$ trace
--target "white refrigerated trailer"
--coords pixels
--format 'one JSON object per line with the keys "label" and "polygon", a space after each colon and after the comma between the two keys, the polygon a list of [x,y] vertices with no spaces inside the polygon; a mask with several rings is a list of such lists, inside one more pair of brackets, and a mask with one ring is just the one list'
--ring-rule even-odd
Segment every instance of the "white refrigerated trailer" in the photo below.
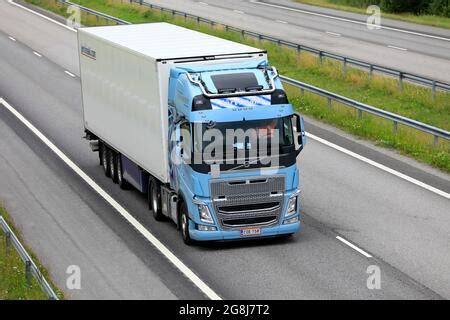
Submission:
{"label": "white refrigerated trailer", "polygon": [[242,62],[254,59],[265,59],[266,55],[262,50],[222,39],[166,23],[152,23],[135,25],[82,28],[78,30],[78,38],[80,54],[80,68],[83,100],[84,122],[86,130],[134,162],[164,183],[168,183],[168,90],[170,71],[174,65],[191,64],[216,64],[236,60]]}

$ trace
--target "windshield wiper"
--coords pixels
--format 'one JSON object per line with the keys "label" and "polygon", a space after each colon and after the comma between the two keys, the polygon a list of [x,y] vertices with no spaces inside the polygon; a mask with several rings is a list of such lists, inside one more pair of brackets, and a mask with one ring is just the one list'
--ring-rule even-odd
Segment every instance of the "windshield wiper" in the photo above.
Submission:
{"label": "windshield wiper", "polygon": [[259,86],[250,86],[245,88],[245,91],[249,92],[250,91],[261,91],[264,87],[261,85],[257,85]]}
{"label": "windshield wiper", "polygon": [[235,88],[220,88],[219,90],[218,88],[218,93],[222,94],[225,93],[234,93],[238,90]]}

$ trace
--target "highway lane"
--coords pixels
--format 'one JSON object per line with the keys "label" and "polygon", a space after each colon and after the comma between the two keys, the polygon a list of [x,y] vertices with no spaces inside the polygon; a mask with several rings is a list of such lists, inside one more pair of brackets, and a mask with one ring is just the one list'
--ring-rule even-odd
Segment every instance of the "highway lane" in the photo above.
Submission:
{"label": "highway lane", "polygon": [[[77,102],[77,80],[69,77],[52,81],[52,77],[46,77],[45,83],[41,83],[41,75],[48,73],[51,63],[30,53],[20,61],[15,48],[21,44],[10,41],[5,34],[2,44],[8,49],[2,55],[2,65],[9,65],[12,69],[3,73],[8,76],[0,82],[0,90],[5,96],[69,155],[178,255],[184,261],[191,266],[224,297],[243,298],[384,298],[438,297],[424,286],[430,285],[443,296],[448,296],[448,279],[442,269],[447,265],[448,221],[443,213],[448,211],[448,201],[431,196],[428,192],[315,142],[310,143],[301,160],[305,207],[304,230],[291,241],[270,241],[185,248],[171,223],[156,224],[149,216],[144,197],[134,192],[122,192],[102,176],[101,171],[89,153],[87,144],[80,139],[80,106]],[[378,264],[383,271],[383,289],[379,291],[369,291],[364,284],[367,278],[365,271],[369,264]],[[335,239],[338,233],[360,245],[376,257],[372,260],[367,259]],[[56,26],[48,25],[55,36],[62,35],[66,40],[72,37],[69,32],[59,32]],[[401,194],[410,204],[387,199],[389,193],[396,195]],[[424,243],[409,242],[413,236],[440,240]],[[48,102],[42,92],[68,102],[62,105],[59,101]],[[411,259],[410,252],[416,259],[423,252],[430,252],[427,261]],[[420,221],[421,209],[430,216],[428,220]],[[416,216],[408,218],[407,214],[415,210],[419,211]],[[21,95],[23,87],[30,88],[27,95]],[[57,121],[48,119],[49,115],[57,115]],[[21,79],[17,80],[17,74],[22,74]],[[366,184],[367,178],[374,183]],[[63,74],[62,69],[55,67]]]}
{"label": "highway lane", "polygon": [[[147,0],[147,2],[197,15],[251,31],[258,32],[326,51],[335,53],[389,67],[449,82],[450,78],[450,31],[433,28],[423,28],[419,25],[419,30],[447,39],[447,41],[384,29],[378,30],[368,30],[367,26],[303,13],[282,8],[263,5],[245,0],[230,0],[225,3],[215,0],[196,1],[164,0]],[[406,29],[414,29],[415,25],[402,23]],[[282,1],[283,6],[294,5]]]}
{"label": "highway lane", "polygon": [[[58,159],[25,127],[10,113],[0,106],[0,174],[0,201],[8,210],[16,226],[24,237],[27,244],[46,267],[53,281],[64,292],[66,299],[169,299],[188,298],[194,295],[201,299],[205,297],[180,275],[153,249],[142,239],[133,235],[132,228],[117,217],[108,205],[100,201],[72,171]],[[66,285],[69,275],[67,271],[70,266],[77,266],[81,273],[81,289],[70,289]]]}
{"label": "highway lane", "polygon": [[[305,226],[303,234],[291,242],[286,242],[278,240],[272,241],[205,246],[186,248],[172,223],[156,223],[148,212],[145,197],[135,192],[124,192],[104,177],[96,159],[91,156],[85,141],[80,139],[80,129],[81,113],[71,112],[80,108],[79,103],[63,104],[58,102],[66,92],[80,90],[77,80],[69,77],[60,79],[54,76],[54,72],[59,72],[64,75],[58,67],[54,69],[43,61],[32,68],[34,76],[25,72],[31,67],[25,62],[33,57],[32,51],[28,53],[28,59],[24,59],[18,50],[14,50],[14,55],[9,57],[2,55],[2,74],[8,75],[10,83],[1,83],[0,88],[5,97],[43,132],[86,172],[126,208],[153,233],[211,284],[225,297],[232,298],[378,298],[423,298],[436,297],[433,293],[418,285],[405,276],[398,277],[392,267],[382,265],[383,277],[387,283],[383,291],[369,291],[365,285],[367,276],[365,272],[371,261],[341,244],[319,227]],[[23,84],[34,98],[32,103],[17,94]],[[61,92],[53,95],[57,101],[51,102],[39,87]],[[36,87],[37,77],[45,71],[48,75],[48,81]],[[18,75],[29,78],[29,83],[17,82]],[[127,236],[131,231],[119,230]],[[57,90],[63,84],[65,91]],[[90,252],[91,248],[85,247],[86,251]],[[10,72],[5,64],[12,68]],[[14,203],[14,198],[8,201]]]}
{"label": "highway lane", "polygon": [[[328,16],[312,15],[296,9],[288,3],[270,2],[253,2],[238,0],[230,0],[226,5],[222,2],[214,0],[210,0],[209,5],[224,9],[235,10],[239,7],[242,12],[267,19],[276,19],[287,22],[291,26],[300,27],[319,32],[325,33],[330,36],[343,37],[358,40],[372,44],[388,46],[391,45],[403,48],[429,56],[442,58],[446,59],[450,58],[450,31],[448,31],[447,37],[439,38],[430,38],[426,35],[422,36],[388,29],[373,30],[369,30],[366,24],[358,21],[358,23],[333,19]],[[255,4],[259,4],[259,10],[255,10]]]}

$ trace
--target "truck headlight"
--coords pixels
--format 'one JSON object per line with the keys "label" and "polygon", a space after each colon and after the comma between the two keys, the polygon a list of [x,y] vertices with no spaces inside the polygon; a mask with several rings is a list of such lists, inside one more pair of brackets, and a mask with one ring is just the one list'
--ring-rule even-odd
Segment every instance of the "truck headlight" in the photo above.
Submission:
{"label": "truck headlight", "polygon": [[298,195],[295,195],[289,199],[288,204],[287,211],[285,216],[288,216],[293,214],[296,213],[297,209],[297,205]]}
{"label": "truck headlight", "polygon": [[207,223],[213,224],[214,223],[210,212],[208,206],[204,204],[198,204],[197,203],[200,216],[201,221]]}

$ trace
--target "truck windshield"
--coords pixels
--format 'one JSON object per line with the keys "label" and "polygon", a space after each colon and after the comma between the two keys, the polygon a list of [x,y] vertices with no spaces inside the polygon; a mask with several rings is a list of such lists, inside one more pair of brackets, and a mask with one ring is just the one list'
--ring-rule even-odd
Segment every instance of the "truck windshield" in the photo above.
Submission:
{"label": "truck windshield", "polygon": [[193,166],[196,171],[209,172],[209,166],[212,164],[220,164],[222,171],[246,168],[244,169],[267,167],[282,167],[289,166],[295,163],[296,156],[295,151],[294,136],[292,122],[292,116],[279,118],[231,122],[214,122],[198,124],[193,124]]}

